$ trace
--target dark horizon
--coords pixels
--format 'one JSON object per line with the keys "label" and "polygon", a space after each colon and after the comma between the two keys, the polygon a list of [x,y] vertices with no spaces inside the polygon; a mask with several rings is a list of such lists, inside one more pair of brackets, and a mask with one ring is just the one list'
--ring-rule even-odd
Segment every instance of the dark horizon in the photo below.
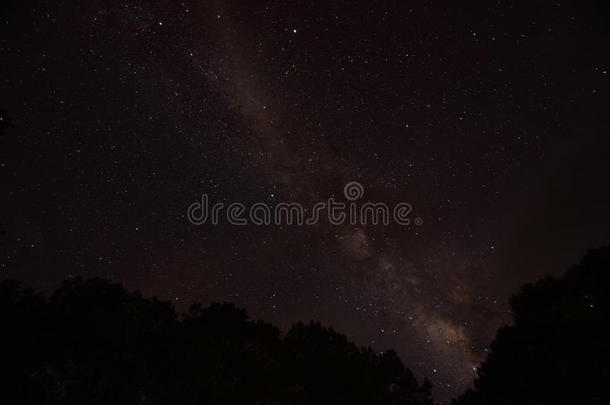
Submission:
{"label": "dark horizon", "polygon": [[[68,277],[100,277],[187,308],[191,303],[232,302],[285,331],[296,321],[317,321],[378,352],[393,348],[419,381],[430,379],[437,403],[459,396],[470,386],[499,328],[511,322],[509,299],[523,285],[550,276],[560,276],[590,249],[610,244],[609,134],[610,7],[602,1],[526,2],[499,1],[371,3],[192,1],[179,2],[130,0],[123,3],[11,0],[0,5],[0,109],[10,123],[1,136],[0,174],[5,192],[1,201],[2,248],[0,279],[18,279],[39,291],[53,291]],[[280,223],[235,225],[226,219],[227,205],[238,202],[246,207],[295,203],[311,212],[316,203],[332,200],[349,208],[377,202],[387,208],[388,224],[358,220],[337,223],[325,212],[314,224]],[[219,222],[194,221],[190,208],[205,195],[212,204],[225,204]],[[400,221],[394,208],[409,207]]]}
{"label": "dark horizon", "polygon": [[[0,280],[0,325],[8,331],[0,336],[0,389],[6,404],[46,404],[50,403],[127,404],[269,404],[434,405],[434,387],[426,377],[419,382],[393,349],[378,352],[367,346],[359,346],[335,329],[316,322],[296,322],[284,331],[261,320],[252,319],[246,310],[229,303],[194,304],[184,311],[178,311],[174,302],[145,297],[138,291],[128,292],[122,285],[98,278],[69,277],[54,292],[36,292],[16,280]],[[607,378],[610,374],[610,326],[607,322],[610,311],[610,246],[591,250],[559,278],[549,277],[524,285],[510,300],[512,321],[498,330],[485,359],[476,369],[474,384],[451,401],[451,405],[480,405],[603,404],[610,399]]]}

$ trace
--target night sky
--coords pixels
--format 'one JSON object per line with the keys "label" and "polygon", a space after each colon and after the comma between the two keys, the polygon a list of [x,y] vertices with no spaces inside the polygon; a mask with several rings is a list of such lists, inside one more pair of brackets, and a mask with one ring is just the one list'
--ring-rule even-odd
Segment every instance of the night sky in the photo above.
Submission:
{"label": "night sky", "polygon": [[[524,283],[549,274],[560,274],[589,248],[610,243],[610,102],[610,13],[603,1],[404,1],[398,2],[120,1],[22,1],[2,1],[0,28],[0,106],[15,124],[0,140],[1,220],[4,230],[0,278],[19,278],[35,288],[52,289],[68,276],[101,276],[174,302],[182,310],[193,302],[230,301],[246,308],[254,316],[286,328],[295,321],[317,320],[378,351],[394,347],[419,379],[430,378],[436,399],[444,400],[460,393],[471,381],[498,327],[510,321],[508,298]],[[192,225],[186,217],[188,207],[205,193],[218,203],[297,202],[309,207],[332,196],[342,200],[344,184],[357,180],[364,188],[363,201],[408,202],[422,224],[277,226]]]}

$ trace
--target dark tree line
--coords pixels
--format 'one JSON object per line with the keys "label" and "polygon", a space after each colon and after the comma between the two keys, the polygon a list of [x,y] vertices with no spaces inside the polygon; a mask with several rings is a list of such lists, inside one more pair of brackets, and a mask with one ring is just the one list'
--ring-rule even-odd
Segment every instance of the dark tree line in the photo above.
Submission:
{"label": "dark tree line", "polygon": [[610,246],[589,252],[578,265],[574,266],[561,278],[546,278],[534,284],[524,286],[519,294],[512,298],[511,303],[514,319],[514,325],[501,328],[491,346],[490,354],[478,371],[479,376],[473,390],[469,390],[456,401],[454,405],[509,404],[535,405],[554,404],[610,404]]}
{"label": "dark tree line", "polygon": [[250,320],[245,311],[228,304],[195,305],[185,314],[179,315],[168,302],[144,298],[139,293],[128,292],[119,285],[97,279],[89,280],[74,279],[67,281],[48,298],[22,287],[15,281],[0,281],[0,404],[338,404],[431,404],[429,383],[420,384],[392,350],[378,355],[370,349],[357,347],[341,334],[315,323],[294,325],[283,338],[277,329],[263,322]]}
{"label": "dark tree line", "polygon": [[[249,319],[245,311],[230,304],[195,305],[185,314],[178,314],[170,303],[127,291],[119,285],[102,280],[70,279],[48,297],[24,288],[16,281],[0,281],[0,404],[407,404],[432,404],[429,382],[419,383],[392,350],[379,355],[370,349],[357,347],[341,334],[315,323],[294,325],[283,337],[272,325]],[[609,404],[610,397],[610,251],[610,247],[592,251],[561,278],[548,278],[524,287],[511,301],[515,323],[500,330],[472,388],[454,401],[454,405],[557,404]]]}

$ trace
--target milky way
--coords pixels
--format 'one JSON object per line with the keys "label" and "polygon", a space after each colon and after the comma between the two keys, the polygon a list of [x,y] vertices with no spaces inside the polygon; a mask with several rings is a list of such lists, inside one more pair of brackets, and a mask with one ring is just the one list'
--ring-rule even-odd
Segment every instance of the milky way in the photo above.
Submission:
{"label": "milky way", "polygon": [[[175,302],[182,310],[192,302],[231,301],[247,308],[252,315],[286,328],[298,320],[318,320],[377,350],[396,349],[418,378],[432,380],[435,397],[443,401],[461,392],[471,381],[498,327],[510,321],[508,299],[522,283],[563,271],[587,249],[610,241],[610,193],[607,186],[608,164],[608,8],[597,1],[513,5],[509,2],[402,2],[394,4],[342,2],[109,2],[99,0],[84,2],[14,1],[2,6],[1,106],[16,124],[2,140],[2,177],[9,190],[2,202],[2,219],[9,241],[3,248],[1,277],[16,277],[48,290],[69,276],[102,276]],[[295,202],[308,206],[331,197],[343,199],[343,185],[355,180],[364,186],[364,201],[410,204],[421,225],[358,225],[270,226],[192,225],[186,218],[187,207],[205,193],[218,202],[266,203]]]}

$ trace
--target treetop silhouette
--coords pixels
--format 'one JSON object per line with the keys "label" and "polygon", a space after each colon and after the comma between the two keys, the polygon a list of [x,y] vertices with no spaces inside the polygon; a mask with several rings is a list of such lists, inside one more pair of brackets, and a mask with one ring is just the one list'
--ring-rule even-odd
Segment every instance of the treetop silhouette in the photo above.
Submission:
{"label": "treetop silhouette", "polygon": [[457,405],[492,404],[610,404],[610,326],[608,322],[610,318],[610,246],[588,252],[578,265],[574,266],[561,278],[548,277],[533,284],[525,285],[518,294],[510,300],[514,318],[514,325],[502,328],[493,343],[488,357],[478,371],[478,376],[473,389],[468,391],[453,403]]}
{"label": "treetop silhouette", "polygon": [[377,354],[370,349],[357,347],[341,334],[315,323],[294,325],[282,339],[278,329],[268,324],[250,319],[245,311],[230,304],[193,305],[186,314],[178,314],[169,303],[152,298],[144,298],[139,292],[128,292],[122,286],[98,279],[69,279],[47,299],[13,281],[0,281],[0,321],[5,332],[1,334],[0,385],[4,404],[347,404],[432,404],[429,383],[419,384],[393,351]]}

